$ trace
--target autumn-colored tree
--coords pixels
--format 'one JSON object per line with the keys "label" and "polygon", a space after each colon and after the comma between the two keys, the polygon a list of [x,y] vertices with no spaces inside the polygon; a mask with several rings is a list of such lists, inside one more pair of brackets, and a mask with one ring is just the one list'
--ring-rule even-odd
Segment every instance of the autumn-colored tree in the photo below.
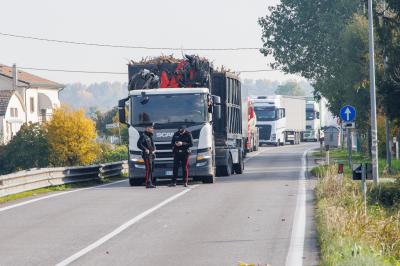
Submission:
{"label": "autumn-colored tree", "polygon": [[64,105],[63,107],[56,109],[50,122],[46,125],[48,132],[48,140],[50,147],[50,161],[53,165],[62,166],[84,165],[89,164],[95,161],[99,153],[99,145],[95,142],[96,134],[96,130],[95,123],[90,119],[86,117],[83,110],[74,111]]}

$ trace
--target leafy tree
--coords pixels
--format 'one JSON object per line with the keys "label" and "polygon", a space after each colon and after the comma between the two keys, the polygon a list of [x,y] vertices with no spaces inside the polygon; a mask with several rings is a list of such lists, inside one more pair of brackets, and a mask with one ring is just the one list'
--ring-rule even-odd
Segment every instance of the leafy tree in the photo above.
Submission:
{"label": "leafy tree", "polygon": [[0,165],[1,165],[2,172],[10,172],[37,167],[39,168],[48,166],[49,150],[49,146],[45,129],[37,123],[31,123],[27,124],[23,124],[21,128],[8,144],[2,148],[0,152],[2,157]]}
{"label": "leafy tree", "polygon": [[387,0],[388,6],[385,12],[378,5],[378,10],[377,15],[379,19],[376,20],[378,35],[379,33],[379,38],[380,46],[383,47],[382,55],[386,60],[385,64],[381,64],[378,73],[378,84],[380,88],[380,93],[382,97],[383,108],[387,115],[392,119],[400,119],[400,105],[398,101],[400,97],[400,48],[399,44],[400,38],[400,2],[397,0]]}
{"label": "leafy tree", "polygon": [[99,148],[95,141],[96,136],[95,123],[90,119],[86,117],[83,110],[74,111],[64,105],[63,107],[55,110],[51,121],[46,125],[48,132],[48,138],[51,156],[50,161],[53,165],[64,166],[82,165],[89,164],[96,160],[99,153]]}
{"label": "leafy tree", "polygon": [[305,93],[296,81],[289,81],[281,86],[280,84],[275,92],[275,94],[280,95],[302,96],[303,96],[307,95]]}
{"label": "leafy tree", "polygon": [[357,0],[317,0],[313,1],[283,0],[278,6],[270,8],[270,14],[263,18],[258,19],[263,31],[262,39],[264,43],[263,52],[265,56],[272,55],[275,59],[272,67],[282,69],[285,73],[299,74],[311,81],[317,95],[321,95],[328,99],[332,113],[337,115],[341,106],[345,104],[354,104],[358,109],[358,123],[365,128],[368,122],[369,108],[368,79],[368,29],[365,17],[361,16],[361,2]]}
{"label": "leafy tree", "polygon": [[118,113],[118,107],[113,107],[112,109],[106,112],[101,112],[100,110],[96,110],[93,115],[94,117],[93,119],[96,123],[96,129],[99,135],[103,135],[108,136],[113,135],[113,132],[107,129],[106,130],[106,125],[109,124],[114,123],[115,117]]}

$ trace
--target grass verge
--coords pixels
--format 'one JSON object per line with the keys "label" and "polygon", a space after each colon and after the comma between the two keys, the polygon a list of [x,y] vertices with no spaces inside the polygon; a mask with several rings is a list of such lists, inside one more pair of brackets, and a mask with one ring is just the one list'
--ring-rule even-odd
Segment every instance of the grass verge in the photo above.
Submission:
{"label": "grass verge", "polygon": [[[385,159],[379,159],[378,163],[379,167],[380,176],[383,178],[393,178],[400,177],[400,160],[392,160],[392,165],[390,171],[387,166]],[[344,163],[344,169],[346,174],[350,174],[351,172],[349,168],[348,161],[348,153],[346,149],[334,149],[330,151],[330,159],[336,162],[340,163]],[[370,162],[369,157],[364,154],[353,151],[352,156],[352,160],[354,164]],[[318,151],[311,154],[317,158],[325,158],[327,152],[323,151]]]}
{"label": "grass verge", "polygon": [[71,189],[82,188],[89,187],[97,185],[106,184],[115,181],[121,180],[127,178],[124,176],[120,176],[122,177],[108,178],[107,178],[99,180],[88,181],[76,183],[66,184],[54,186],[46,187],[14,194],[1,197],[0,198],[0,204],[24,198],[29,197],[35,196],[48,193],[53,192],[63,191]]}
{"label": "grass verge", "polygon": [[319,178],[316,188],[316,218],[318,237],[321,250],[321,265],[350,265],[354,266],[363,265],[400,265],[400,182],[382,184],[377,188],[368,183],[368,193],[367,216],[364,212],[362,205],[361,182],[353,181],[346,174],[343,178],[337,177],[337,164],[328,166],[318,166],[311,171]]}

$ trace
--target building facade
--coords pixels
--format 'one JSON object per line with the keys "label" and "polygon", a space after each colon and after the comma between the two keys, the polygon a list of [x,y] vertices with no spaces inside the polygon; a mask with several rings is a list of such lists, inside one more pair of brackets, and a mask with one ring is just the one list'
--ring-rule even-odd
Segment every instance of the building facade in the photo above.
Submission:
{"label": "building facade", "polygon": [[41,123],[46,121],[51,118],[54,109],[60,106],[59,92],[63,89],[64,85],[28,73],[23,71],[17,70],[16,66],[11,67],[0,64],[0,144],[7,144],[11,139],[19,130],[23,123],[29,122],[36,123]]}

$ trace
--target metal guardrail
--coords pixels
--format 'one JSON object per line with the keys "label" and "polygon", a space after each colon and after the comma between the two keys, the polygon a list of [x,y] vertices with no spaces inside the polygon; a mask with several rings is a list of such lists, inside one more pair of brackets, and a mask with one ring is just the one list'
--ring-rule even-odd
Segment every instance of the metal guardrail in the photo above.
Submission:
{"label": "metal guardrail", "polygon": [[44,168],[38,169],[32,169],[18,172],[6,175],[0,176],[0,197],[40,188],[65,184],[81,182],[95,180],[99,180],[104,178],[115,177],[127,172],[128,167],[126,161],[112,163],[75,167]]}

